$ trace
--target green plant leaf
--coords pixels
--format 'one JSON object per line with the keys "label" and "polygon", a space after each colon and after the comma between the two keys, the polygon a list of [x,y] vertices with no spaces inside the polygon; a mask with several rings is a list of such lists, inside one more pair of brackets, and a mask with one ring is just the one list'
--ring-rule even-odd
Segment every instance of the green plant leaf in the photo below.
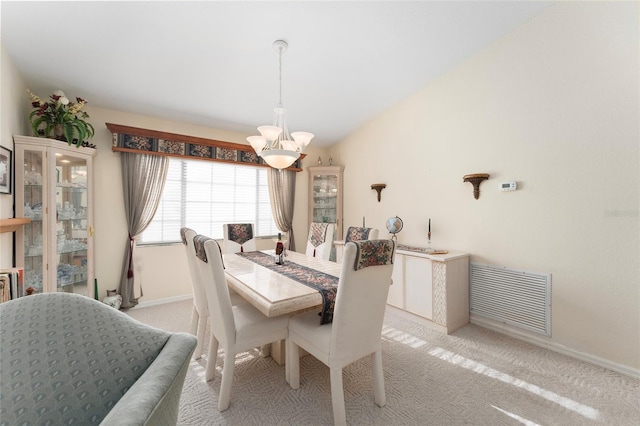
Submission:
{"label": "green plant leaf", "polygon": [[41,116],[32,121],[32,130],[34,135],[37,136],[38,136],[38,129],[43,122],[46,122],[47,118],[43,116]]}
{"label": "green plant leaf", "polygon": [[72,122],[67,122],[63,124],[63,130],[66,140],[69,145],[73,144],[74,128],[74,126]]}
{"label": "green plant leaf", "polygon": [[85,127],[84,125],[79,125],[77,126],[78,136],[78,140],[76,144],[77,147],[80,147],[84,141],[86,136],[86,132]]}

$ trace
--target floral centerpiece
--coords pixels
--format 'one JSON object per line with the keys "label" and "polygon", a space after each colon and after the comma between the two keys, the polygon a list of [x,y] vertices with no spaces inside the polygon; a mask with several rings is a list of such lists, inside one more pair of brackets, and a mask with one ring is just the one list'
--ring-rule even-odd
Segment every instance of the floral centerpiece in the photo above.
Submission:
{"label": "floral centerpiece", "polygon": [[29,115],[34,135],[65,141],[70,145],[74,144],[78,147],[83,146],[91,146],[84,140],[92,138],[95,132],[94,127],[85,120],[90,116],[81,110],[87,102],[84,98],[76,97],[76,103],[69,100],[62,90],[57,90],[50,96],[50,100],[44,101],[29,90],[27,90],[31,98],[34,110]]}

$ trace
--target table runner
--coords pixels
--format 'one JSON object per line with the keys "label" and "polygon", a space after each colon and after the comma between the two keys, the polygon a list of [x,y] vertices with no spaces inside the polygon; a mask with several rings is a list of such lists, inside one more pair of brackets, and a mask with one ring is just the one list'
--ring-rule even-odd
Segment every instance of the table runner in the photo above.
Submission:
{"label": "table runner", "polygon": [[236,255],[243,257],[271,270],[277,272],[320,292],[323,300],[321,314],[321,324],[327,324],[332,322],[336,295],[339,278],[311,268],[289,261],[282,265],[275,264],[273,256],[259,251],[246,252],[236,253]]}

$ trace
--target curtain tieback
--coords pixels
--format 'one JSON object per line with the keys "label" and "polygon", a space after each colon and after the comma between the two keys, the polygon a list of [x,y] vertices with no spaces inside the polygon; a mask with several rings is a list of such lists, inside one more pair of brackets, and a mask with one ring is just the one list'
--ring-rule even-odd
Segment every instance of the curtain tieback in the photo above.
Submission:
{"label": "curtain tieback", "polygon": [[128,277],[130,279],[134,277],[133,267],[132,256],[134,245],[134,240],[131,236],[130,234],[128,235],[129,239],[129,257],[128,266],[127,279]]}

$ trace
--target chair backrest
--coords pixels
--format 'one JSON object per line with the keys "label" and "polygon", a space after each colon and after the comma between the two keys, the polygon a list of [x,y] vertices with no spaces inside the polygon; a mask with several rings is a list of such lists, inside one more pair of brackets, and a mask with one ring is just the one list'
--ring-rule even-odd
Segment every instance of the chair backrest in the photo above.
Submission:
{"label": "chair backrest", "polygon": [[378,238],[379,230],[375,228],[357,227],[349,227],[345,235],[344,243],[351,241],[374,240]]}
{"label": "chair backrest", "polygon": [[310,226],[306,250],[306,255],[327,260],[329,259],[334,239],[335,225],[334,223],[319,223],[313,222]]}
{"label": "chair backrest", "polygon": [[209,315],[208,307],[204,283],[201,277],[201,273],[198,267],[197,259],[193,240],[196,235],[195,231],[189,228],[183,227],[180,231],[182,241],[184,245],[193,289],[193,302],[199,315],[204,318]]}
{"label": "chair backrest", "polygon": [[393,262],[395,255],[395,242],[391,240],[364,240],[366,241],[350,242],[345,244],[341,271],[334,310],[329,356],[331,360],[336,360],[341,364],[345,365],[379,349],[381,344],[381,336],[387,297],[393,269]]}
{"label": "chair backrest", "polygon": [[253,224],[249,223],[239,223],[237,224],[223,224],[223,253],[235,253],[243,251],[255,251],[257,250]]}
{"label": "chair backrest", "polygon": [[206,295],[211,319],[211,326],[214,334],[219,342],[225,345],[231,344],[235,342],[235,324],[229,292],[226,281],[221,251],[220,247],[216,241],[204,235],[195,235],[194,242],[199,272],[200,271],[203,282],[210,283],[205,288]]}

